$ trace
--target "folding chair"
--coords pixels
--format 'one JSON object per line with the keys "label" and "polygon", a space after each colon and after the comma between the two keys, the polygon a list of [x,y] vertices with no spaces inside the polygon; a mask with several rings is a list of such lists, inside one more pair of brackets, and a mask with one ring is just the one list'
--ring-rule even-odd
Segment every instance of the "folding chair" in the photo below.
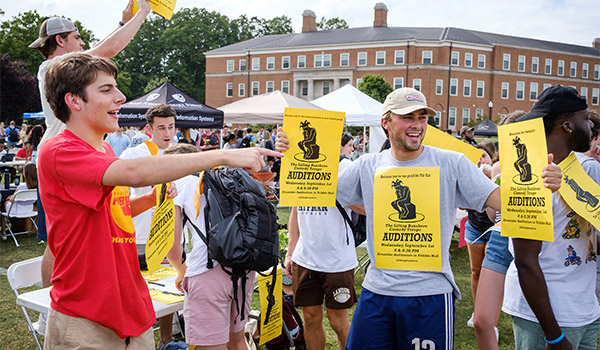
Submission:
{"label": "folding chair", "polygon": [[[359,271],[361,271],[366,275],[368,268],[370,264],[370,259],[367,252],[366,251],[363,255],[357,258],[358,262],[358,266],[355,269],[354,275],[356,276],[357,275]],[[357,248],[363,249],[367,249],[367,242],[366,240],[360,244]]]}
{"label": "folding chair", "polygon": [[[30,259],[12,264],[8,269],[7,276],[9,283],[17,298],[18,298],[19,294],[18,290],[24,288],[33,286],[39,283],[41,284],[42,277],[41,276],[41,270],[42,256]],[[43,334],[38,331],[38,322],[32,323],[26,308],[22,305],[21,308],[27,322],[29,328],[40,350],[43,349],[37,334]]]}
{"label": "folding chair", "polygon": [[17,191],[13,196],[10,202],[10,207],[7,212],[0,213],[5,217],[5,224],[13,238],[17,247],[19,246],[17,241],[15,235],[31,233],[33,231],[31,230],[13,233],[11,222],[10,224],[10,218],[29,218],[36,229],[37,229],[36,221],[33,218],[37,216],[37,212],[32,205],[37,201],[37,189],[29,189],[25,190]]}

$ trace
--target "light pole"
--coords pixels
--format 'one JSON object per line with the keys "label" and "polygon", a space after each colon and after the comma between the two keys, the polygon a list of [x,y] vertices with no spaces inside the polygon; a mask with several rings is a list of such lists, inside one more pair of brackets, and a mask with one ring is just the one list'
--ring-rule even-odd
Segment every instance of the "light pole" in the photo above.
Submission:
{"label": "light pole", "polygon": [[492,118],[492,112],[493,102],[490,100],[488,104],[489,110],[489,119],[491,122]]}

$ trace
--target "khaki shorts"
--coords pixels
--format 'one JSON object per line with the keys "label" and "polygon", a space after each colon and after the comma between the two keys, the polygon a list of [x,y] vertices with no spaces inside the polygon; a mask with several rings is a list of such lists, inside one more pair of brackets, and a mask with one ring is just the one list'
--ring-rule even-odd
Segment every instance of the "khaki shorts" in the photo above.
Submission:
{"label": "khaki shorts", "polygon": [[134,350],[155,350],[154,336],[151,327],[138,337],[130,337],[123,339],[119,338],[112,330],[87,319],[74,317],[63,314],[49,308],[45,340],[44,345],[44,350],[58,350],[67,349],[71,350],[84,349],[89,349]]}
{"label": "khaki shorts", "polygon": [[330,309],[346,309],[352,307],[357,300],[354,285],[354,270],[335,273],[328,273],[311,270],[292,262],[292,286],[295,306],[314,306],[323,304],[323,298],[325,298],[325,306]]}

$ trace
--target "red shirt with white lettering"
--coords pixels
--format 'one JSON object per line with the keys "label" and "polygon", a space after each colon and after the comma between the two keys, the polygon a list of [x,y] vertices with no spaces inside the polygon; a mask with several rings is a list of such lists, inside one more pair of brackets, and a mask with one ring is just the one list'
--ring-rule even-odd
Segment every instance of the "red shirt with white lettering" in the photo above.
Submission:
{"label": "red shirt with white lettering", "polygon": [[104,153],[96,150],[69,131],[65,130],[45,143],[40,150],[38,164],[39,190],[45,208],[48,233],[48,244],[55,258],[52,280],[53,287],[50,292],[52,309],[69,316],[85,318],[111,329],[121,338],[140,335],[155,323],[155,315],[147,286],[140,273],[135,240],[135,233],[131,215],[128,187],[102,186],[101,181],[108,166],[117,159],[109,145],[104,143]]}

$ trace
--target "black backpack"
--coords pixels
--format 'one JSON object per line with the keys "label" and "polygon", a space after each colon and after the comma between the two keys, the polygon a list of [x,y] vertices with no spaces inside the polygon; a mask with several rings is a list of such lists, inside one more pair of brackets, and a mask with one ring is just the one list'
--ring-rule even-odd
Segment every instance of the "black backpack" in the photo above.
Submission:
{"label": "black backpack", "polygon": [[[208,232],[205,236],[190,220],[191,225],[207,245],[209,258],[207,264],[207,268],[212,268],[212,258],[218,262],[226,273],[230,274],[234,286],[233,290],[237,308],[242,320],[244,319],[245,292],[241,303],[237,299],[237,281],[241,281],[241,289],[245,290],[247,270],[261,272],[273,267],[271,288],[268,294],[272,296],[276,280],[279,257],[278,219],[275,207],[267,200],[265,191],[261,184],[244,171],[236,168],[220,168],[205,171],[203,176],[206,205],[204,214]],[[189,219],[184,212],[184,225]],[[267,317],[271,310],[272,304],[268,306]]]}
{"label": "black backpack", "polygon": [[18,142],[19,138],[19,133],[16,128],[12,128],[11,126],[9,133],[8,134],[8,140],[13,143],[14,143]]}
{"label": "black backpack", "polygon": [[[348,225],[351,228],[355,243],[355,247],[357,247],[366,240],[366,224],[367,220],[365,215],[359,214],[351,210],[352,220],[348,215],[346,211],[340,203],[336,199],[336,206],[345,220]],[[346,231],[347,244],[349,244],[348,232]]]}
{"label": "black backpack", "polygon": [[244,137],[241,142],[239,148],[249,148],[251,145],[251,141],[250,137]]}

